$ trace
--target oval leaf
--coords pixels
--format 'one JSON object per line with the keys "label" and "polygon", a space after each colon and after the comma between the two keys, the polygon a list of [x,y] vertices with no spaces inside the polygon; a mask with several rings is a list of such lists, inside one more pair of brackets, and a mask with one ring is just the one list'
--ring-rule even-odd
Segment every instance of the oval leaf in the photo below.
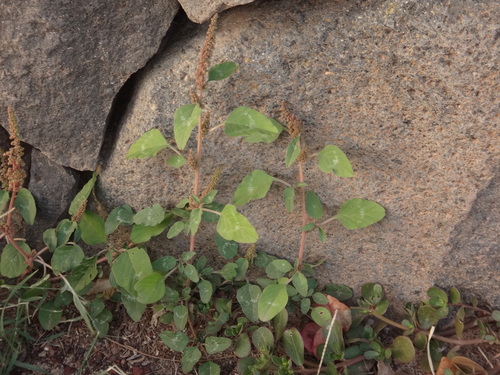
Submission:
{"label": "oval leaf", "polygon": [[238,290],[237,295],[237,299],[241,307],[243,312],[248,319],[253,322],[257,322],[259,320],[258,309],[258,302],[261,295],[261,289],[256,285],[251,284],[247,284],[239,289]]}
{"label": "oval leaf", "polygon": [[237,255],[238,247],[238,243],[234,241],[229,241],[223,238],[223,237],[216,233],[215,236],[215,242],[219,252],[221,256],[228,260],[233,258]]}
{"label": "oval leaf", "polygon": [[151,206],[147,207],[140,211],[136,213],[133,217],[133,222],[136,224],[146,226],[154,226],[160,224],[164,220],[165,216],[165,210],[158,204],[154,204]]}
{"label": "oval leaf", "polygon": [[185,327],[187,323],[188,317],[188,310],[186,306],[182,305],[179,305],[174,308],[174,323],[177,329],[182,331]]}
{"label": "oval leaf", "polygon": [[402,363],[409,363],[414,359],[415,355],[415,349],[412,342],[409,337],[403,336],[398,336],[394,341],[391,346],[392,354],[393,358],[398,361]]}
{"label": "oval leaf", "polygon": [[235,355],[240,358],[242,358],[246,357],[250,354],[251,350],[251,344],[250,339],[247,333],[245,332],[240,335],[240,336],[236,342],[235,347]]}
{"label": "oval leaf", "polygon": [[178,168],[184,165],[187,161],[188,160],[181,155],[173,155],[167,159],[167,165],[176,168]]}
{"label": "oval leaf", "polygon": [[247,175],[239,185],[237,188],[233,197],[233,202],[236,207],[241,206],[253,199],[260,199],[265,197],[270,188],[272,183],[276,179],[265,172],[261,170],[255,170]]}
{"label": "oval leaf", "polygon": [[260,327],[252,333],[252,341],[255,347],[262,351],[272,351],[274,342],[274,338],[272,332],[266,327]]}
{"label": "oval leaf", "polygon": [[183,352],[182,358],[181,360],[182,372],[185,374],[189,373],[194,367],[201,357],[201,353],[199,349],[196,347],[187,347]]}
{"label": "oval leaf", "polygon": [[50,301],[42,304],[39,311],[38,316],[39,321],[41,326],[46,330],[52,330],[58,323],[62,317],[62,308],[54,306],[54,301]]}
{"label": "oval leaf", "polygon": [[182,332],[177,332],[165,331],[160,333],[160,337],[164,344],[168,346],[171,350],[182,352],[186,347],[189,342],[189,339],[186,334]]}
{"label": "oval leaf", "polygon": [[201,375],[220,375],[220,367],[216,364],[213,362],[209,361],[199,366],[198,370],[198,374]]}
{"label": "oval leaf", "polygon": [[17,194],[14,204],[21,214],[26,223],[30,225],[33,225],[36,214],[36,206],[35,201],[31,193],[28,189],[22,188]]}
{"label": "oval leaf", "polygon": [[163,276],[159,272],[154,272],[140,279],[134,286],[134,288],[137,293],[137,300],[139,303],[146,304],[153,303],[158,301],[164,296],[165,292],[165,285]]}
{"label": "oval leaf", "polygon": [[321,171],[325,173],[329,173],[332,172],[336,175],[340,177],[352,177],[354,174],[349,160],[343,151],[339,147],[331,145],[327,145],[318,154],[318,165]]}
{"label": "oval leaf", "polygon": [[213,354],[221,352],[227,349],[231,346],[232,342],[231,339],[222,337],[207,337],[205,341],[205,344],[206,350],[208,354]]}
{"label": "oval leaf", "polygon": [[275,285],[270,285],[265,288],[260,297],[258,303],[258,315],[260,320],[264,322],[268,321],[275,317],[281,310],[285,308],[288,301],[288,295],[286,285],[280,284]]}
{"label": "oval leaf", "polygon": [[98,215],[89,211],[85,211],[85,212],[82,216],[79,226],[82,232],[81,235],[84,242],[89,245],[95,245],[107,242],[107,237],[105,231],[105,224],[103,219]]}
{"label": "oval leaf", "polygon": [[198,124],[199,118],[201,116],[202,110],[197,104],[190,104],[179,107],[176,111],[174,115],[174,135],[177,146],[179,150],[183,150],[185,147],[188,141],[192,131]]}
{"label": "oval leaf", "polygon": [[270,143],[277,139],[283,130],[283,127],[277,122],[268,118],[259,112],[247,107],[239,107],[231,112],[225,123],[225,133],[227,136],[234,137],[242,136],[246,142],[261,142]]}
{"label": "oval leaf", "polygon": [[287,148],[286,157],[285,161],[286,167],[290,167],[291,164],[296,160],[300,153],[300,143],[299,145],[300,136],[295,136],[289,144]]}
{"label": "oval leaf", "polygon": [[228,61],[230,62],[224,62],[216,65],[211,68],[208,73],[208,81],[215,81],[222,80],[231,76],[238,68],[238,64]]}
{"label": "oval leaf", "polygon": [[151,129],[143,134],[138,140],[131,145],[126,156],[127,159],[140,158],[138,159],[155,156],[159,151],[166,147],[168,147],[168,143],[164,137],[158,129]]}
{"label": "oval leaf", "polygon": [[335,217],[348,229],[355,229],[369,226],[381,220],[385,215],[385,210],[382,206],[375,202],[357,198],[346,201],[342,206],[340,210]]}
{"label": "oval leaf", "polygon": [[54,253],[51,259],[51,263],[53,270],[56,275],[70,270],[78,266],[82,262],[85,257],[83,250],[77,245],[64,245],[55,249]]}
{"label": "oval leaf", "polygon": [[258,239],[258,234],[245,216],[237,212],[236,207],[228,204],[224,208],[221,212],[220,218],[217,225],[217,231],[221,236],[227,240],[231,240],[242,243],[255,243]]}
{"label": "oval leaf", "polygon": [[198,285],[198,286],[200,297],[201,302],[205,303],[209,303],[211,299],[213,292],[213,287],[211,283],[207,280],[202,280]]}
{"label": "oval leaf", "polygon": [[284,200],[285,206],[288,212],[292,212],[294,207],[294,202],[295,192],[293,188],[292,187],[288,187],[284,189]]}
{"label": "oval leaf", "polygon": [[306,210],[309,216],[313,217],[315,219],[320,219],[323,215],[323,206],[317,194],[311,191],[306,191]]}
{"label": "oval leaf", "polygon": [[105,231],[106,235],[113,233],[117,229],[119,225],[133,225],[133,218],[134,214],[131,207],[126,204],[125,205],[119,206],[112,210],[108,216],[105,222]]}
{"label": "oval leaf", "polygon": [[304,362],[304,343],[302,337],[300,333],[295,327],[285,331],[283,336],[284,348],[286,353],[294,363],[298,366],[302,366]]}
{"label": "oval leaf", "polygon": [[[25,259],[22,254],[21,255],[11,242],[4,247],[4,248],[1,254],[0,259],[0,271],[1,275],[10,278],[14,278],[20,276],[27,267],[25,263]],[[29,246],[25,242],[16,241],[17,245],[22,249],[25,254],[30,254],[31,250]]]}

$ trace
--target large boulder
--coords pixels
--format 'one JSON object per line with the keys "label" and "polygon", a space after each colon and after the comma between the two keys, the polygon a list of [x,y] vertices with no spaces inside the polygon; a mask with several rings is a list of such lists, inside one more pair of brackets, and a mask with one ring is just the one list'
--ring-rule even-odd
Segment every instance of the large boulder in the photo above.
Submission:
{"label": "large boulder", "polygon": [[2,68],[0,90],[0,108],[13,107],[22,126],[21,132],[22,140],[37,148],[53,162],[79,170],[93,170],[96,166],[105,131],[107,117],[116,94],[128,78],[139,69],[155,54],[178,8],[176,0],[124,1],[120,2],[47,0],[0,1],[1,38],[0,43],[0,64]]}
{"label": "large boulder", "polygon": [[179,0],[179,2],[186,14],[192,22],[202,23],[208,20],[213,15],[222,11],[236,6],[250,3],[255,0],[206,0],[202,1],[196,0]]}
{"label": "large boulder", "polygon": [[[328,241],[322,245],[313,234],[307,238],[306,261],[326,260],[320,276],[324,282],[345,283],[355,287],[367,282],[379,282],[385,285],[390,295],[413,301],[437,281],[443,287],[459,285],[478,293],[499,306],[498,277],[500,270],[498,246],[498,225],[482,225],[481,214],[496,220],[498,207],[483,212],[480,208],[493,199],[495,167],[500,161],[497,96],[499,83],[496,64],[499,53],[496,28],[500,7],[495,0],[468,2],[421,2],[417,0],[369,1],[273,1],[234,8],[224,13],[219,22],[212,64],[231,59],[240,64],[239,71],[227,81],[210,83],[205,95],[213,126],[221,124],[234,107],[247,105],[275,117],[281,100],[288,100],[291,109],[304,121],[303,139],[312,153],[331,143],[340,146],[352,161],[356,174],[355,178],[343,179],[321,173],[312,162],[307,165],[306,176],[310,188],[318,192],[330,215],[347,199],[358,197],[377,201],[387,209],[387,217],[370,228],[349,231],[336,222],[330,223]],[[173,113],[178,106],[190,103],[189,94],[198,54],[207,27],[189,26],[163,56],[141,73],[135,93],[99,182],[101,200],[112,206],[128,203],[139,209],[156,202],[169,207],[191,192],[192,180],[189,168],[173,169],[164,165],[169,153],[162,151],[155,159],[125,160],[129,146],[147,130],[158,127],[170,140],[173,136]],[[216,166],[223,167],[218,199],[229,204],[233,190],[246,174],[258,167],[283,180],[293,181],[297,173],[296,167],[284,168],[284,155],[288,139],[284,136],[273,145],[249,144],[225,137],[221,131],[215,131],[207,137],[203,155],[203,182],[207,181]],[[288,215],[282,205],[282,186],[275,186],[264,200],[252,202],[242,208],[261,235],[257,248],[292,260],[296,258],[300,233],[300,214]],[[481,241],[473,239],[469,248],[455,243],[460,227],[469,232],[481,225]],[[163,234],[159,255],[188,249],[187,238],[168,243]],[[460,267],[466,267],[467,276],[483,275],[479,284],[466,281]],[[201,238],[197,251],[212,246]],[[456,251],[467,263],[456,264]]]}

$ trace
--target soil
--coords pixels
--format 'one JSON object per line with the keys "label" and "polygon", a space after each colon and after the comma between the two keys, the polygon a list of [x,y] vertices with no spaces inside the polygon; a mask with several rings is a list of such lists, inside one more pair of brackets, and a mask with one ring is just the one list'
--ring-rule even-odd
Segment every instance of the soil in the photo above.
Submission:
{"label": "soil", "polygon": [[[110,325],[109,335],[94,342],[94,338],[82,320],[60,324],[52,331],[48,332],[39,327],[36,320],[32,322],[29,334],[39,339],[24,348],[24,352],[20,354],[18,361],[30,364],[42,369],[53,375],[70,375],[79,373],[84,375],[105,374],[118,374],[137,375],[160,374],[168,375],[181,374],[180,353],[170,350],[159,338],[159,332],[172,328],[158,321],[147,310],[140,322],[133,322],[121,306],[112,305],[114,318]],[[500,345],[481,344],[483,345],[462,347],[458,353],[475,361],[492,374],[498,374],[500,370]],[[386,375],[401,374],[415,375],[424,374],[417,364],[418,360],[408,364],[389,367],[381,365],[372,372]],[[235,375],[237,359],[229,348],[227,351],[209,357],[221,367],[221,375]],[[38,374],[40,373],[17,367],[10,374]],[[78,312],[70,310],[65,318],[78,317]],[[390,340],[390,329],[385,338]],[[65,333],[58,337],[52,338],[59,333]],[[2,350],[2,344],[0,339],[0,350]],[[200,326],[204,323],[198,322]]]}

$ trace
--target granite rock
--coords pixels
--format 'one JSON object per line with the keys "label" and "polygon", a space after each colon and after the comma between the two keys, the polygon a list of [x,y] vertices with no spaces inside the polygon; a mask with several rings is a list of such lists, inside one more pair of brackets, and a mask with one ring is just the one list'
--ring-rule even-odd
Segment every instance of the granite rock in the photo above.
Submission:
{"label": "granite rock", "polygon": [[[446,286],[458,284],[468,287],[461,272],[451,272],[457,252],[466,260],[471,273],[486,273],[482,279],[482,295],[492,302],[497,296],[500,265],[480,256],[477,248],[498,243],[498,226],[480,224],[483,213],[494,223],[498,214],[496,207],[482,212],[480,203],[492,200],[496,165],[500,162],[498,118],[499,79],[496,64],[499,54],[497,21],[500,16],[500,5],[494,0],[422,2],[416,0],[366,1],[342,1],[319,0],[258,2],[226,11],[220,18],[212,64],[230,60],[240,63],[239,71],[227,81],[211,82],[206,96],[213,126],[222,123],[231,110],[242,104],[275,117],[281,100],[289,101],[291,110],[303,120],[303,140],[313,154],[329,143],[340,146],[351,160],[356,173],[354,178],[342,179],[319,172],[313,163],[307,164],[306,177],[310,187],[318,193],[331,216],[346,199],[358,197],[377,201],[387,209],[387,217],[370,228],[349,231],[335,221],[327,228],[330,234],[324,245],[311,235],[307,239],[306,261],[325,260],[320,277],[323,282],[345,283],[355,288],[367,282],[381,282],[391,296],[405,301],[423,297],[427,288],[435,284]],[[175,108],[190,102],[188,92],[193,83],[193,73],[206,28],[189,25],[178,41],[141,73],[135,93],[99,182],[100,198],[111,206],[128,203],[139,209],[156,202],[170,207],[190,192],[192,181],[189,171],[167,168],[165,162],[170,153],[162,151],[156,158],[126,161],[125,156],[131,144],[148,129],[159,128],[169,140],[173,138],[172,124]],[[285,137],[270,145],[246,144],[239,139],[228,139],[219,131],[208,135],[204,151],[203,181],[207,181],[216,166],[223,167],[218,200],[229,204],[233,190],[246,174],[259,167],[284,180],[294,181],[296,168],[284,169]],[[273,186],[266,199],[250,203],[242,208],[261,235],[256,248],[293,260],[296,256],[300,233],[300,218],[296,215],[287,215],[282,204],[282,187]],[[475,246],[458,248],[454,241],[460,228],[474,228],[481,226],[481,241],[472,240]],[[187,238],[168,243],[163,237],[155,252],[163,255],[187,249]],[[197,251],[212,247],[202,236],[198,242]]]}
{"label": "granite rock", "polygon": [[178,8],[178,3],[174,0],[127,1],[105,2],[94,0],[84,2],[60,0],[30,0],[22,2],[8,0],[0,2],[0,27],[2,37],[0,41],[0,108],[13,107],[22,125],[21,134],[23,140],[37,148],[54,162],[80,170],[93,170],[96,166],[105,131],[106,119],[116,93],[128,78],[145,64],[157,50]]}
{"label": "granite rock", "polygon": [[190,20],[197,23],[202,23],[210,19],[212,15],[223,11],[230,8],[240,5],[249,4],[255,0],[205,0],[201,1],[197,0],[179,0],[180,5],[186,13]]}

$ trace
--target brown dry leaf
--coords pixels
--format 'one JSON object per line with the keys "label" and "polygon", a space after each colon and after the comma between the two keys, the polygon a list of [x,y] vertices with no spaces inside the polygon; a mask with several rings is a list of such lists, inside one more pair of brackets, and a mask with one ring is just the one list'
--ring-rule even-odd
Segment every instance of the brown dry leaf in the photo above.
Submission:
{"label": "brown dry leaf", "polygon": [[486,375],[487,373],[485,369],[481,366],[475,362],[466,357],[460,356],[456,356],[451,360],[456,367],[462,371],[466,372],[467,373],[472,373],[476,375]]}
{"label": "brown dry leaf", "polygon": [[329,295],[326,295],[328,299],[329,303],[325,307],[329,309],[332,315],[332,317],[337,310],[337,319],[340,323],[344,332],[348,331],[352,322],[351,312],[350,308],[335,298]]}
{"label": "brown dry leaf", "polygon": [[450,359],[446,357],[442,357],[438,368],[436,372],[436,375],[444,375],[445,368],[446,369],[450,369],[453,373],[455,375],[457,371],[456,367]]}

